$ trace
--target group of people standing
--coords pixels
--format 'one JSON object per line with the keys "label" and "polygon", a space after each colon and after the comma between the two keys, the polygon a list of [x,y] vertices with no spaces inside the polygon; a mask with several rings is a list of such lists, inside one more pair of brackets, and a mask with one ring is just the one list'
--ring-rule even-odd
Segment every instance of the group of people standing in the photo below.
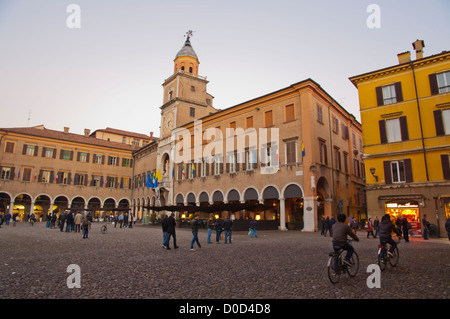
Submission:
{"label": "group of people standing", "polygon": [[67,212],[63,212],[58,218],[58,214],[55,211],[47,217],[47,222],[46,227],[48,228],[55,229],[57,222],[61,232],[72,232],[79,233],[83,230],[83,239],[87,239],[89,231],[91,227],[92,218],[89,212],[84,215],[80,212],[76,212],[71,211]]}
{"label": "group of people standing", "polygon": [[[232,244],[232,239],[233,221],[227,216],[224,220],[220,219],[214,219],[210,216],[206,224],[207,230],[207,243],[212,245],[211,236],[214,229],[216,233],[216,244],[220,243],[222,233],[224,233],[224,244]],[[175,233],[176,223],[173,212],[170,216],[164,215],[162,222],[163,239],[162,248],[170,250],[170,238],[173,238],[173,245],[174,249],[178,248],[176,240],[176,231]],[[190,250],[194,251],[194,245],[197,244],[198,248],[202,247],[199,241],[198,234],[201,224],[199,220],[199,215],[196,214],[191,222],[191,226],[193,237],[190,246]],[[250,222],[249,234],[252,237],[257,237],[257,222],[253,218]]]}

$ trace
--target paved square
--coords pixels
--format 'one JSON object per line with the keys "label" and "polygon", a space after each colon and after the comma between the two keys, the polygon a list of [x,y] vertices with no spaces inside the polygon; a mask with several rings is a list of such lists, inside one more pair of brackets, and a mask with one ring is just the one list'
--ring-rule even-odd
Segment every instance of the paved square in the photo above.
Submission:
{"label": "paved square", "polygon": [[[0,249],[1,253],[0,276],[0,298],[40,298],[113,299],[118,298],[133,299],[146,298],[233,299],[279,298],[283,299],[304,298],[425,298],[450,299],[450,243],[444,239],[433,239],[426,241],[420,238],[412,238],[409,244],[399,243],[400,259],[398,267],[388,269],[381,273],[381,288],[368,288],[366,282],[370,273],[366,272],[368,265],[376,264],[378,239],[367,239],[364,231],[359,232],[360,241],[353,244],[360,257],[360,269],[356,278],[342,277],[338,285],[332,285],[327,278],[326,266],[332,240],[319,234],[296,231],[259,231],[258,238],[251,238],[244,232],[233,232],[233,244],[206,244],[206,230],[200,230],[199,237],[202,248],[190,252],[191,232],[188,228],[177,229],[177,240],[180,248],[168,251],[161,248],[162,232],[160,227],[137,225],[131,229],[115,228],[109,223],[107,234],[101,234],[100,227],[103,223],[94,222],[88,239],[82,239],[82,233],[63,233],[56,229],[47,229],[44,222],[33,225],[20,222],[16,227],[3,225],[0,229]],[[80,266],[81,288],[69,288],[67,282],[73,271],[67,272],[67,267],[73,264]]]}

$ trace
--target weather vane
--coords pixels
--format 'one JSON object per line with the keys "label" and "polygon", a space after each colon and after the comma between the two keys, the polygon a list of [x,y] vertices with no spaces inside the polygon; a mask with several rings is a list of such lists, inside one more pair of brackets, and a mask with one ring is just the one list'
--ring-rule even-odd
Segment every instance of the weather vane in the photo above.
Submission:
{"label": "weather vane", "polygon": [[192,30],[188,30],[190,31],[186,32],[185,37],[187,37],[187,41],[189,41],[190,37],[193,36],[193,32],[196,32]]}

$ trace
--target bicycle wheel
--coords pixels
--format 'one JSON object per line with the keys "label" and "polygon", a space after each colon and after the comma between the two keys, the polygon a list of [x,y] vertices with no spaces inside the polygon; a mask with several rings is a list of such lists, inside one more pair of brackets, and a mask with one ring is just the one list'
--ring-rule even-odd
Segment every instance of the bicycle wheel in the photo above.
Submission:
{"label": "bicycle wheel", "polygon": [[335,284],[339,282],[340,276],[341,262],[340,255],[332,256],[330,255],[328,262],[328,276],[331,283]]}
{"label": "bicycle wheel", "polygon": [[106,234],[107,230],[107,226],[105,225],[103,225],[100,230],[101,230],[101,232],[102,234]]}
{"label": "bicycle wheel", "polygon": [[386,257],[387,259],[386,248],[379,248],[378,257],[378,264],[380,268],[381,271],[383,271],[385,270],[387,265],[386,264],[387,262]]}
{"label": "bicycle wheel", "polygon": [[352,264],[351,266],[347,266],[347,272],[350,277],[354,277],[357,275],[359,268],[359,258],[358,254],[354,251],[350,260],[351,264]]}
{"label": "bicycle wheel", "polygon": [[399,259],[399,251],[397,247],[395,247],[394,251],[391,253],[395,256],[389,259],[389,262],[392,267],[396,267],[397,264]]}

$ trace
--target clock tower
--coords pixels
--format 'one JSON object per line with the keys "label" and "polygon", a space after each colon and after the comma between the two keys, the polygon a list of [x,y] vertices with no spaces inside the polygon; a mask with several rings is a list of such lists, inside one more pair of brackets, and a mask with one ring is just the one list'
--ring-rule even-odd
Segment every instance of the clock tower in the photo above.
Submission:
{"label": "clock tower", "polygon": [[183,47],[176,55],[174,61],[174,73],[163,82],[163,104],[161,107],[161,132],[160,137],[163,138],[171,135],[173,129],[182,125],[193,121],[198,118],[217,112],[213,107],[213,96],[207,93],[207,86],[208,82],[206,77],[198,75],[200,61],[199,63],[198,57],[191,44],[190,40],[194,32],[190,30],[186,34],[186,40]]}
{"label": "clock tower", "polygon": [[158,143],[157,160],[157,167],[164,178],[159,182],[159,198],[162,204],[170,205],[173,204],[173,192],[174,178],[173,173],[175,168],[175,164],[173,160],[175,155],[175,142],[171,140],[172,131],[176,128],[217,111],[213,106],[213,96],[207,93],[207,86],[208,82],[206,77],[198,75],[199,67],[200,63],[190,41],[194,31],[189,30],[185,35],[186,39],[184,45],[176,55],[174,61],[174,73],[163,82],[163,103],[161,107],[161,117],[160,138]]}

